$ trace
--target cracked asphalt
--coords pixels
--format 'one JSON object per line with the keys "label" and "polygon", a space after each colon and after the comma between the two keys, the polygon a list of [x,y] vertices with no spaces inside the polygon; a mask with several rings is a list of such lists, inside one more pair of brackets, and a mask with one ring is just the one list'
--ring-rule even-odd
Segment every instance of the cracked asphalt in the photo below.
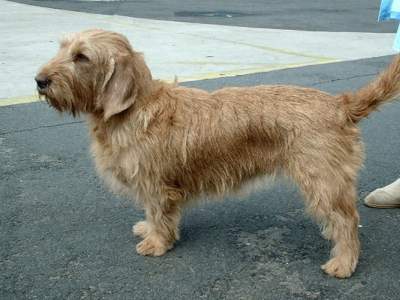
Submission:
{"label": "cracked asphalt", "polygon": [[[369,192],[398,178],[400,171],[400,122],[400,101],[389,104],[360,123],[366,150],[366,160],[359,177],[359,209],[361,217],[360,235],[362,250],[358,268],[351,278],[343,280],[327,277],[319,267],[327,260],[330,246],[321,236],[318,228],[303,211],[302,198],[293,184],[282,179],[272,186],[241,199],[227,199],[222,202],[201,203],[185,211],[181,227],[181,240],[163,257],[153,258],[136,255],[135,248],[138,239],[131,234],[132,225],[143,218],[143,212],[130,201],[111,194],[96,175],[89,153],[89,141],[85,121],[58,114],[42,102],[0,107],[0,299],[282,299],[398,299],[400,292],[400,209],[370,209],[362,206],[362,200]],[[287,29],[380,32],[394,32],[396,23],[375,24],[378,1],[340,1],[324,4],[309,0],[289,2],[269,1],[267,6],[261,1],[240,2],[184,1],[121,1],[117,3],[92,1],[25,1],[19,2],[88,12],[217,24]],[[374,78],[393,58],[386,56],[360,60],[290,69],[248,75],[188,82],[184,85],[213,90],[227,86],[244,86],[262,84],[293,84],[317,88],[334,94],[359,88]],[[198,12],[220,12],[217,16],[198,16]],[[222,12],[240,13],[244,16],[228,18]],[[176,15],[177,11],[191,11],[191,15]]]}

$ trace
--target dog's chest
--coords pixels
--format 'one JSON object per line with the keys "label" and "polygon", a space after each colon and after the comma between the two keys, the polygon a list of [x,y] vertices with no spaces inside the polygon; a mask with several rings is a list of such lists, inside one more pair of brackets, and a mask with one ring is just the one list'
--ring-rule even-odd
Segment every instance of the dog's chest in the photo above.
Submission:
{"label": "dog's chest", "polygon": [[124,193],[126,189],[131,190],[137,188],[140,171],[139,164],[139,159],[135,152],[132,148],[125,149],[111,144],[105,143],[100,144],[97,140],[92,143],[92,152],[99,175],[103,177],[108,184],[115,192]]}

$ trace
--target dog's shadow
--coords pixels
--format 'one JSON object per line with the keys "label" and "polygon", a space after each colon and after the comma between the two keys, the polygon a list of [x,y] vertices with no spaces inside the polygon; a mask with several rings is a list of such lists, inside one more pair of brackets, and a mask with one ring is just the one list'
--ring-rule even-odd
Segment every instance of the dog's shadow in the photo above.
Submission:
{"label": "dog's shadow", "polygon": [[329,243],[322,238],[318,227],[304,212],[304,207],[297,189],[293,187],[286,188],[282,194],[282,187],[277,187],[270,191],[261,193],[254,193],[246,198],[237,200],[226,199],[223,203],[206,203],[190,209],[185,212],[181,226],[181,238],[176,244],[175,252],[195,251],[199,248],[217,249],[223,252],[229,252],[236,251],[241,258],[252,260],[256,257],[260,260],[272,260],[284,262],[309,259],[312,263],[320,264],[327,259],[326,254],[329,250]]}

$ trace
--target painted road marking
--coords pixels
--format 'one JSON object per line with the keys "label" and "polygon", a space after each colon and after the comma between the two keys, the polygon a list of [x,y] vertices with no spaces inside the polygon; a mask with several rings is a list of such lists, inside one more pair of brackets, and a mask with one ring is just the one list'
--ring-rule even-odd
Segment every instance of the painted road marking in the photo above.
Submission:
{"label": "painted road marking", "polygon": [[0,99],[0,107],[5,106],[9,106],[13,105],[30,103],[39,101],[39,97],[36,95],[32,95],[28,96],[16,97]]}
{"label": "painted road marking", "polygon": [[127,36],[135,49],[145,53],[146,60],[155,78],[172,81],[176,75],[180,82],[248,74],[311,65],[373,57],[393,54],[392,45],[394,34],[382,33],[326,32],[317,32],[239,27],[154,20],[117,16],[99,15],[38,7],[0,0],[1,12],[0,35],[2,39],[0,46],[0,64],[2,68],[0,75],[0,106],[32,102],[38,99],[34,96],[35,84],[33,78],[39,67],[56,53],[58,46],[57,42],[62,34],[95,27],[121,32]]}
{"label": "painted road marking", "polygon": [[[244,69],[230,71],[226,71],[223,73],[213,73],[203,74],[197,78],[195,77],[187,78],[187,80],[179,80],[179,82],[185,82],[198,80],[213,79],[223,77],[231,77],[241,75],[251,74],[276,70],[294,68],[305,66],[300,64],[289,64],[287,65],[273,65],[263,66],[258,68]],[[0,99],[0,107],[4,106],[8,106],[36,102],[41,101],[37,95],[26,96],[9,98]],[[320,63],[316,62],[312,65],[319,64],[323,64],[329,62],[335,62],[334,60],[332,61],[321,60]]]}

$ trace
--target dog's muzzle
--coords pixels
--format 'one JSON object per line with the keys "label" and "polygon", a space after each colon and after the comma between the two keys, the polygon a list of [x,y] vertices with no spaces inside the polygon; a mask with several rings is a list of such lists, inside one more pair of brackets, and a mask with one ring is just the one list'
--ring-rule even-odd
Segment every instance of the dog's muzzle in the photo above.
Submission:
{"label": "dog's muzzle", "polygon": [[48,88],[51,83],[51,81],[47,76],[39,74],[35,78],[35,80],[37,84],[37,88],[39,92],[43,92],[44,91]]}

